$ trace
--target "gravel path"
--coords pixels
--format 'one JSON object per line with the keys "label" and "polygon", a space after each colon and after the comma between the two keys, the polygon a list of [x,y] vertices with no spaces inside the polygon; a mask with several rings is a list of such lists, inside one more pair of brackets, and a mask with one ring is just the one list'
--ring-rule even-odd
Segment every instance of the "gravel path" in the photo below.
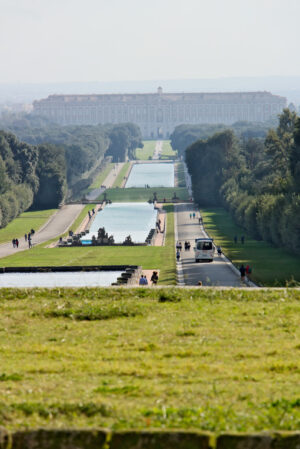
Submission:
{"label": "gravel path", "polygon": [[106,187],[104,187],[95,189],[88,193],[86,196],[87,199],[92,201],[97,199],[101,194],[105,192],[106,189],[112,187],[115,181],[117,176],[124,164],[125,163],[117,163],[119,164],[115,164],[114,168],[113,168],[105,179],[102,185]]}
{"label": "gravel path", "polygon": [[[65,205],[54,214],[50,218],[46,224],[38,231],[33,235],[32,242],[33,246],[38,244],[43,243],[64,233],[65,233],[78,216],[82,209],[83,209],[84,205],[80,204],[73,205]],[[20,244],[18,249],[13,247],[11,242],[0,245],[0,258],[2,258],[16,253],[21,251],[28,250],[28,244],[23,237],[19,240]]]}
{"label": "gravel path", "polygon": [[153,157],[152,159],[154,160],[158,160],[162,152],[163,142],[161,141],[156,141],[155,148],[154,152]]}

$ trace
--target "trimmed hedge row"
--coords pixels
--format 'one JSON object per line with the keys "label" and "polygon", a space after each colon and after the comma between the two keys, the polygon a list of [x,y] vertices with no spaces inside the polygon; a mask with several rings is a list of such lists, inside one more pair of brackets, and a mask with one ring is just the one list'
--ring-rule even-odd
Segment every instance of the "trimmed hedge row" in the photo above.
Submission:
{"label": "trimmed hedge row", "polygon": [[19,431],[10,434],[6,429],[0,427],[0,449],[300,449],[300,432],[296,433],[292,432],[267,434],[256,434],[252,435],[242,434],[225,434],[215,437],[213,434],[207,433],[187,431],[168,431],[152,430],[142,431],[138,430],[122,431],[117,431],[112,433],[108,430],[46,430],[46,429]]}

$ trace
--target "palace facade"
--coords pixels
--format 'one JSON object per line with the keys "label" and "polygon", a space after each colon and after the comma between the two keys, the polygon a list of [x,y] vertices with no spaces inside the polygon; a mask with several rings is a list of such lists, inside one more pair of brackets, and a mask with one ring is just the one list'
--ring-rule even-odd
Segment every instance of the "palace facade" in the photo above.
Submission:
{"label": "palace facade", "polygon": [[33,102],[33,113],[44,116],[62,125],[96,125],[96,124],[133,122],[139,125],[144,138],[168,138],[176,126],[182,124],[231,124],[237,121],[259,122],[268,120],[272,116],[280,114],[286,105],[286,98],[265,92],[213,93],[164,93],[160,86],[156,93],[134,94],[55,95],[50,95],[48,98]]}

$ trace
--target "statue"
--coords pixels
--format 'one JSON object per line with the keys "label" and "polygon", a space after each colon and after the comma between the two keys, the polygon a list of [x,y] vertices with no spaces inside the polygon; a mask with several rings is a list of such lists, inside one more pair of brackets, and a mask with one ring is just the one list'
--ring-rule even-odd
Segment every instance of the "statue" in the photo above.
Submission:
{"label": "statue", "polygon": [[128,246],[134,245],[134,244],[130,235],[128,235],[125,239],[123,243],[123,245]]}

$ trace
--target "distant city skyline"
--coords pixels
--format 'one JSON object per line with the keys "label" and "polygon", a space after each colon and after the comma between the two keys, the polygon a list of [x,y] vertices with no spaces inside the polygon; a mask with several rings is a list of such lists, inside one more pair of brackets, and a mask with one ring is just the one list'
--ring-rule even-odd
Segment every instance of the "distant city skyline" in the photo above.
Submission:
{"label": "distant city skyline", "polygon": [[88,82],[92,80],[102,82],[191,79],[233,77],[300,76],[300,61],[298,55],[300,4],[298,0],[204,0],[122,0],[43,0],[0,0],[1,11],[0,20],[0,56],[1,60],[0,83],[41,83]]}

